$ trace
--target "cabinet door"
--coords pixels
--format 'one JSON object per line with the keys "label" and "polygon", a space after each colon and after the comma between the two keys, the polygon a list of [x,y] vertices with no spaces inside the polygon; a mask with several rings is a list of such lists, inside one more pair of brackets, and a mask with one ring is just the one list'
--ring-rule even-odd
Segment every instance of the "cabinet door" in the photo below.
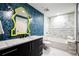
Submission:
{"label": "cabinet door", "polygon": [[0,56],[17,56],[18,54],[18,48],[16,47],[10,47],[12,48],[3,49],[5,50],[0,50]]}
{"label": "cabinet door", "polygon": [[42,46],[41,48],[42,43],[42,39],[38,39],[31,42],[31,56],[40,56],[42,53]]}
{"label": "cabinet door", "polygon": [[18,46],[19,50],[19,55],[22,56],[30,56],[30,42],[26,43],[25,43]]}
{"label": "cabinet door", "polygon": [[36,47],[37,47],[36,51],[36,55],[40,56],[42,53],[42,48],[43,50],[42,45],[42,39],[38,39],[38,41],[36,43]]}

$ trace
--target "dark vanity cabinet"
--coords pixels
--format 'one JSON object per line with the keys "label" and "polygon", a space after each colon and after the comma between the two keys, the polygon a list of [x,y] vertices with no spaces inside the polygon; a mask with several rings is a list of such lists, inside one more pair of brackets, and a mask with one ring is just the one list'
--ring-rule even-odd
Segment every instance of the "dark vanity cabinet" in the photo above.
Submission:
{"label": "dark vanity cabinet", "polygon": [[18,56],[29,56],[30,54],[31,49],[30,44],[30,42],[28,42],[23,44],[22,44],[18,46]]}
{"label": "dark vanity cabinet", "polygon": [[42,39],[37,39],[39,40],[31,41],[31,56],[40,56],[42,53]]}
{"label": "dark vanity cabinet", "polygon": [[28,42],[18,45],[11,47],[1,50],[0,51],[0,56],[38,56],[42,55],[42,46],[43,42],[42,44],[42,38],[41,38]]}

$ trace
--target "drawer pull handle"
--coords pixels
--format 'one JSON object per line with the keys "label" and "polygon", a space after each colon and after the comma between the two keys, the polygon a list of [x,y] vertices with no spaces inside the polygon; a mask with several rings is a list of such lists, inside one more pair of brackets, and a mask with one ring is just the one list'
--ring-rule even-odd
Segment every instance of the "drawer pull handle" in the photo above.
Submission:
{"label": "drawer pull handle", "polygon": [[9,53],[13,52],[17,50],[17,48],[15,49],[4,53],[1,55],[5,55]]}

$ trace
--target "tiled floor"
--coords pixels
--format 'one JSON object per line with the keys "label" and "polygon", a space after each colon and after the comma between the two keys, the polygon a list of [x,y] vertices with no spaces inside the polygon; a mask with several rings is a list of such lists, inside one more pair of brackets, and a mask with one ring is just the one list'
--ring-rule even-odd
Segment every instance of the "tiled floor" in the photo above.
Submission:
{"label": "tiled floor", "polygon": [[44,41],[43,41],[48,48],[48,50],[43,50],[44,54],[43,55],[47,56],[45,55],[50,56],[48,55],[53,56],[69,56],[74,55],[72,56],[76,55],[76,53],[74,49],[70,49],[66,43],[64,42],[67,42],[63,39],[58,38],[54,38],[50,37],[52,38],[44,38]]}
{"label": "tiled floor", "polygon": [[41,56],[72,56],[72,55],[66,52],[55,48],[50,47],[46,50],[43,50],[43,55]]}

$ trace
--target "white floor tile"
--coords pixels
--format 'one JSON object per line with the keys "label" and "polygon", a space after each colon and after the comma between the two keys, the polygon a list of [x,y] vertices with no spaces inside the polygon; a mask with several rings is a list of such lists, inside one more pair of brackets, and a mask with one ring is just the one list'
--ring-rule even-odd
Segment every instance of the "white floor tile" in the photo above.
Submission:
{"label": "white floor tile", "polygon": [[55,48],[50,47],[46,50],[43,50],[43,55],[41,56],[72,56],[72,55],[66,52]]}

